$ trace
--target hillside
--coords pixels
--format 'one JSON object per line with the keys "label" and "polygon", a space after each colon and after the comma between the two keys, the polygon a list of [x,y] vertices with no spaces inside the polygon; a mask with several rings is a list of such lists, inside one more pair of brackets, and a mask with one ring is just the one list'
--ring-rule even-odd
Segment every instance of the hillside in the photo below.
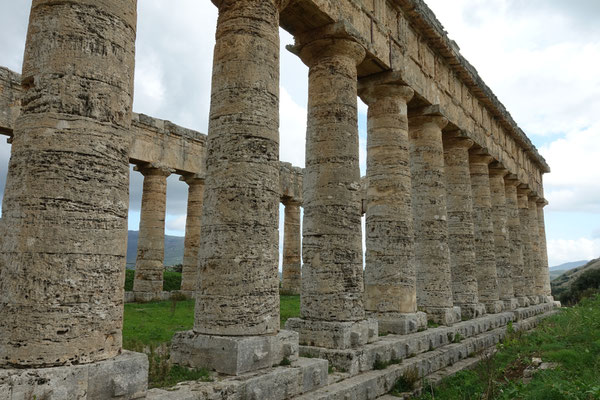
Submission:
{"label": "hillside", "polygon": [[591,260],[578,260],[580,261],[576,261],[564,263],[556,266],[553,266],[549,268],[551,272],[566,271],[570,270],[577,267],[584,265],[590,261]]}
{"label": "hillside", "polygon": [[600,269],[600,258],[592,260],[582,266],[574,268],[564,273],[552,281],[552,293],[558,293],[562,292],[568,288],[575,279],[585,272],[589,270]]}
{"label": "hillside", "polygon": [[[184,244],[184,237],[165,235],[165,253],[164,266],[171,266],[177,264],[182,264],[183,260]],[[131,267],[135,265],[137,249],[137,244],[139,235],[139,231],[128,231],[127,256],[127,265]]]}

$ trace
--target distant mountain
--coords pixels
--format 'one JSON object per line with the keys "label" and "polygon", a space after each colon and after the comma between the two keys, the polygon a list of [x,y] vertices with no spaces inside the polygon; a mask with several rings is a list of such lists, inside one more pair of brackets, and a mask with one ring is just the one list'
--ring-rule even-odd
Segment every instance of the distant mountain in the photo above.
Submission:
{"label": "distant mountain", "polygon": [[579,260],[581,261],[576,261],[564,263],[556,266],[550,267],[550,271],[556,271],[561,270],[566,271],[584,265],[590,261],[591,260]]}
{"label": "distant mountain", "polygon": [[[164,266],[170,266],[178,264],[182,264],[183,260],[184,246],[184,237],[165,235],[165,251]],[[137,251],[137,244],[139,235],[139,231],[128,231],[127,256],[127,265],[131,267],[135,266]]]}
{"label": "distant mountain", "polygon": [[600,269],[600,258],[592,260],[582,266],[577,267],[567,271],[553,280],[552,285],[553,292],[560,292],[565,290],[582,274],[586,271],[596,269]]}

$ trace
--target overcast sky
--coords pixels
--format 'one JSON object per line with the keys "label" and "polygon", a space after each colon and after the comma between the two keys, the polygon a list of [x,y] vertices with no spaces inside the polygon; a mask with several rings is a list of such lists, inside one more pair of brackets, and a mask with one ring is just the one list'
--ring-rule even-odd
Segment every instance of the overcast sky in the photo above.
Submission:
{"label": "overcast sky", "polygon": [[[600,256],[600,99],[600,0],[426,0],[462,52],[505,105],[551,166],[552,173],[545,175],[545,196],[551,203],[545,210],[550,265]],[[209,107],[212,54],[217,13],[211,2],[194,0],[139,0],[139,7],[134,110],[206,133]],[[303,167],[307,94],[307,69],[297,58],[283,48],[294,41],[290,35],[281,31],[281,145],[280,158]],[[0,0],[0,65],[20,71],[31,0]],[[187,188],[175,175],[168,180],[167,234],[184,235]],[[140,173],[132,172],[129,229],[138,230],[142,180]],[[359,128],[361,141],[361,168],[364,174],[366,134],[366,106],[359,101]],[[0,195],[3,191],[10,147],[0,140]]]}

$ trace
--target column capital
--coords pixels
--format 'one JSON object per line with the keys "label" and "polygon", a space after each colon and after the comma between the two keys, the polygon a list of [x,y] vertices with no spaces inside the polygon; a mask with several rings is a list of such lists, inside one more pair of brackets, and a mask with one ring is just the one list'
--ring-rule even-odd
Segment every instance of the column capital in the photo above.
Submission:
{"label": "column capital", "polygon": [[470,149],[474,145],[474,141],[465,135],[459,130],[448,132],[444,132],[442,137],[444,146],[446,148],[459,148]]}
{"label": "column capital", "polygon": [[185,173],[180,176],[179,180],[185,182],[189,185],[197,184],[200,183],[204,184],[205,179],[205,175],[201,174]]}
{"label": "column capital", "polygon": [[528,197],[529,201],[537,202],[539,199],[539,198],[536,192],[530,191],[530,194],[529,192]]}
{"label": "column capital", "polygon": [[490,175],[504,177],[508,175],[509,173],[508,169],[505,168],[503,164],[497,161],[493,161],[489,166],[489,171]]}
{"label": "column capital", "polygon": [[300,58],[309,68],[317,64],[321,60],[325,58],[336,57],[345,57],[354,61],[355,65],[360,64],[364,59],[366,55],[366,50],[362,45],[350,38],[326,37],[311,41],[304,45],[300,46],[295,50]]}
{"label": "column capital", "polygon": [[[211,0],[214,5],[220,10],[223,7],[225,7],[233,5],[237,3],[240,3],[240,0]],[[282,11],[289,4],[290,0],[271,0],[276,7],[277,7],[279,11]]]}
{"label": "column capital", "polygon": [[449,121],[448,119],[441,110],[440,105],[436,104],[414,109],[410,109],[408,112],[409,121],[409,125],[415,126],[427,124],[432,123],[436,124],[441,129],[445,128],[448,125]]}
{"label": "column capital", "polygon": [[292,198],[283,198],[282,197],[281,202],[285,207],[290,206],[295,206],[300,207],[302,206],[302,202],[299,201]]}
{"label": "column capital", "polygon": [[541,205],[539,206],[544,207],[548,205],[549,203],[545,198],[539,197],[537,201],[538,205]]}
{"label": "column capital", "polygon": [[515,174],[512,174],[510,173],[504,177],[506,187],[507,186],[517,186],[521,183],[520,182]]}
{"label": "column capital", "polygon": [[470,151],[469,154],[469,162],[472,164],[484,164],[488,165],[495,159],[490,155],[475,151],[476,152]]}
{"label": "column capital", "polygon": [[517,187],[517,194],[520,196],[528,196],[531,192],[527,184],[522,184],[522,183],[518,186]]}
{"label": "column capital", "polygon": [[378,73],[359,80],[358,83],[358,95],[367,105],[371,105],[376,102],[384,98],[397,98],[401,99],[406,103],[412,99],[414,95],[414,90],[405,83],[398,72],[389,71],[391,72]]}
{"label": "column capital", "polygon": [[162,176],[167,177],[171,175],[175,170],[156,163],[142,163],[135,165],[134,170],[141,173],[142,175],[147,176],[151,175],[154,176]]}

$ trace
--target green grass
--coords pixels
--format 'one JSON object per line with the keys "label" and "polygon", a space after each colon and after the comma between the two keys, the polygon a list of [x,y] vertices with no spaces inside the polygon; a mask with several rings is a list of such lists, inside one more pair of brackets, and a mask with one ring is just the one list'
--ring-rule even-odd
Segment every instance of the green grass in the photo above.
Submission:
{"label": "green grass", "polygon": [[281,327],[283,328],[288,318],[300,317],[300,295],[280,295],[280,317]]}
{"label": "green grass", "polygon": [[[564,310],[558,315],[547,319],[531,333],[511,332],[499,347],[495,356],[484,359],[476,369],[471,371],[463,371],[451,378],[444,380],[440,386],[423,395],[422,400],[462,399],[467,400],[491,399],[588,400],[600,399],[600,296],[584,300],[575,307]],[[522,372],[531,362],[531,357],[539,357],[545,362],[553,362],[558,364],[556,369],[538,370],[529,384],[522,383]]]}
{"label": "green grass", "polygon": [[139,343],[146,346],[157,346],[161,344],[170,342],[173,335],[176,331],[188,330],[193,327],[194,319],[194,300],[185,300],[176,302],[168,301],[141,303],[131,303],[125,304],[123,334],[123,341],[125,349],[131,349]]}
{"label": "green grass", "polygon": [[[178,272],[166,270],[165,269],[163,279],[163,290],[168,291],[179,290],[181,287],[181,279],[182,273]],[[126,269],[125,287],[125,291],[133,291],[133,285],[135,270]]]}

